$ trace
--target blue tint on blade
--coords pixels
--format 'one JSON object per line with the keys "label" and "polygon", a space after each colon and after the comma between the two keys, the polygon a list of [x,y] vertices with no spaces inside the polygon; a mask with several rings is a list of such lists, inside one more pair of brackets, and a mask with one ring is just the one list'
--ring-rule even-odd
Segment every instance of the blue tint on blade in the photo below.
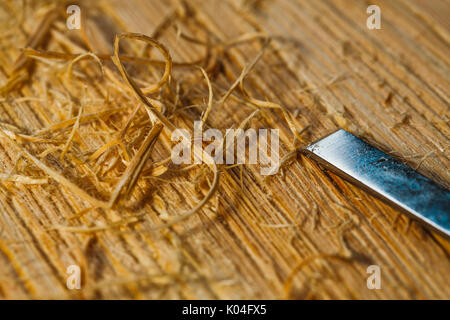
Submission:
{"label": "blue tint on blade", "polygon": [[331,170],[354,183],[371,191],[377,196],[394,204],[419,220],[450,236],[450,192],[445,188],[413,170],[409,167],[344,130],[340,130],[306,147],[305,151],[324,164]]}

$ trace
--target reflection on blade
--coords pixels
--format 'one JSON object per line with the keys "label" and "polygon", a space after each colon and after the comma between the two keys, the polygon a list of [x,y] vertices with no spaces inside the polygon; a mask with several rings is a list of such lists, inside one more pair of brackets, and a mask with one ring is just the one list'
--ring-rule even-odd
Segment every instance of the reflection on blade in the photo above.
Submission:
{"label": "reflection on blade", "polygon": [[395,206],[418,220],[450,237],[450,192],[444,188],[410,168],[344,130],[340,130],[306,147],[304,151],[312,158],[320,162],[330,170],[360,187],[365,189],[385,201]]}

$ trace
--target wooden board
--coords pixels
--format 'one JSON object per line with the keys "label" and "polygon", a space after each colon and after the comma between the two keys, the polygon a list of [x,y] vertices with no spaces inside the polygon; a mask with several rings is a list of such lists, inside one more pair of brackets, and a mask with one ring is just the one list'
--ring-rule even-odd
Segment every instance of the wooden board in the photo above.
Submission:
{"label": "wooden board", "polygon": [[[194,216],[163,231],[153,232],[148,229],[195,205],[207,193],[208,181],[204,178],[192,188],[184,182],[196,180],[202,169],[195,169],[178,178],[169,172],[156,180],[140,178],[128,210],[94,209],[75,219],[69,219],[90,205],[54,180],[40,186],[3,181],[0,188],[0,299],[52,298],[189,299],[409,299],[450,298],[450,247],[448,241],[424,229],[395,210],[325,170],[303,155],[297,155],[280,173],[267,179],[260,175],[258,166],[247,165],[221,170],[219,190],[207,206]],[[221,43],[255,32],[266,33],[273,40],[246,81],[246,87],[254,96],[281,104],[296,116],[294,122],[299,130],[309,126],[296,146],[305,145],[343,126],[389,152],[433,179],[449,187],[449,30],[450,2],[441,0],[361,1],[239,1],[111,1],[79,5],[87,20],[82,27],[93,52],[111,55],[114,33],[137,32],[156,37],[167,46],[176,62],[193,61],[204,56],[204,48],[183,39],[175,26],[184,34],[206,41]],[[109,141],[101,134],[113,130],[112,123],[121,123],[138,102],[129,91],[120,96],[114,89],[121,86],[103,78],[94,62],[81,63],[74,77],[86,74],[86,96],[66,98],[73,88],[47,75],[58,72],[61,61],[55,65],[35,61],[36,69],[24,86],[0,99],[0,121],[32,133],[76,116],[65,100],[89,104],[91,112],[99,100],[104,101],[107,91],[116,93],[108,108],[127,108],[110,119],[82,126],[96,134],[73,143],[83,152],[93,152]],[[35,1],[23,9],[23,1],[2,1],[0,7],[2,28],[0,58],[0,84],[6,83],[13,64],[43,16],[51,7],[47,1]],[[220,97],[262,47],[258,40],[229,47],[220,58],[220,69],[213,81],[215,98]],[[45,49],[69,53],[89,51],[79,30],[67,30],[64,19],[60,19],[52,26]],[[253,110],[234,97],[219,110],[213,108],[207,126],[224,130],[243,121]],[[280,128],[281,156],[293,149],[293,137],[281,113],[270,109],[266,121],[256,120],[251,125]],[[51,229],[54,225],[97,226],[128,219],[133,214],[145,214],[138,223],[110,230],[86,234]],[[190,94],[203,102],[203,108],[185,111],[192,117],[199,119],[208,97],[207,86],[198,70],[183,71],[175,68],[173,78],[195,72],[198,79]],[[13,169],[19,154],[3,137],[0,141],[0,174],[7,175]],[[59,162],[58,152],[50,153],[47,162],[81,186],[84,182],[71,176],[73,161]],[[374,3],[381,7],[381,31],[366,28],[367,6]],[[80,265],[83,281],[81,290],[68,290],[66,284],[69,265]],[[369,290],[366,284],[369,265],[379,265],[381,272],[381,290]],[[156,161],[164,158],[170,145],[170,132],[165,129],[151,158]],[[156,69],[141,65],[135,72],[143,82],[153,83]],[[128,40],[123,47],[127,54],[140,56],[146,49]],[[26,145],[30,153],[38,155],[52,145]],[[104,66],[123,84],[120,75],[111,63]],[[44,176],[43,172],[34,167],[37,176]],[[237,89],[234,96],[241,100],[242,95]]]}

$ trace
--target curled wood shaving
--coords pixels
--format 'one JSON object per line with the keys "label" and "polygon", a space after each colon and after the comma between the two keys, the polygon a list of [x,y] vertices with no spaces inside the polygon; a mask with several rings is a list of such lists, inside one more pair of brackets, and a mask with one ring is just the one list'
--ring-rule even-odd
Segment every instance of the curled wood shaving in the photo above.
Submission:
{"label": "curled wood shaving", "polygon": [[351,261],[347,257],[343,257],[337,254],[318,254],[311,256],[302,260],[292,269],[284,283],[284,287],[283,290],[285,299],[291,299],[291,293],[294,279],[298,272],[302,270],[306,266],[312,262],[316,260],[332,260],[349,263]]}
{"label": "curled wood shaving", "polygon": [[123,34],[116,35],[114,43],[114,56],[112,57],[113,61],[123,74],[124,69],[119,57],[118,50],[118,44],[120,40],[125,38],[141,40],[146,42],[157,48],[162,54],[166,60],[164,73],[159,82],[151,86],[141,89],[142,93],[147,94],[155,93],[168,81],[171,74],[172,68],[172,59],[166,47],[159,42],[149,37],[142,34],[134,33],[121,33]]}
{"label": "curled wood shaving", "polygon": [[[128,33],[126,34],[116,35],[114,43],[114,53],[113,62],[119,69],[123,78],[133,90],[138,99],[142,102],[147,109],[150,119],[155,121],[155,118],[172,131],[177,128],[158,110],[158,108],[152,100],[147,98],[144,93],[136,84],[133,79],[129,76],[119,58],[119,41],[123,38],[130,38],[148,42],[150,44],[154,45],[161,50],[167,59],[166,70],[171,70],[171,60],[170,56],[163,46],[161,45],[155,40],[145,35],[132,33]],[[204,198],[193,208],[175,218],[169,222],[153,228],[151,230],[158,230],[166,228],[175,224],[189,217],[199,211],[212,197],[217,189],[219,178],[218,170],[213,158],[209,155],[201,150],[199,154],[198,152],[193,154],[200,159],[203,159],[212,170],[214,174],[213,181],[209,190]],[[151,87],[155,91],[159,89],[164,83],[161,84],[163,77],[159,83]],[[169,77],[168,75],[165,79],[166,81]]]}

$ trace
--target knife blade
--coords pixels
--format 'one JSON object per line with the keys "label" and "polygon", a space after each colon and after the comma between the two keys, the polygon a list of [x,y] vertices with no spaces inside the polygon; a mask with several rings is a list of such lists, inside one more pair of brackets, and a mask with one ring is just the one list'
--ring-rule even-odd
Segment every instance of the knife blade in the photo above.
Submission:
{"label": "knife blade", "polygon": [[446,188],[422,175],[406,165],[344,130],[341,129],[307,146],[303,151],[311,158],[317,161],[336,174],[391,205],[412,218],[450,238],[450,193]]}

